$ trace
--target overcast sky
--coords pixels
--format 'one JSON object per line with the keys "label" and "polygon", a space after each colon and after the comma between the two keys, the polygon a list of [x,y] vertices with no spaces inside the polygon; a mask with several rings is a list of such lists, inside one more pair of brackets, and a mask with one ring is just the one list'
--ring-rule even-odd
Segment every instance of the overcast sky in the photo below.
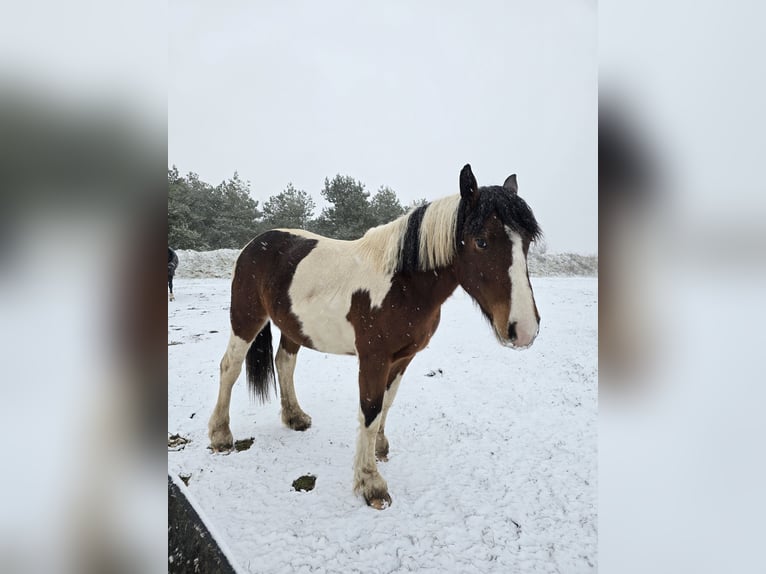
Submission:
{"label": "overcast sky", "polygon": [[171,2],[169,28],[168,161],[184,173],[192,170],[214,185],[235,173],[251,182],[253,196],[261,201],[283,190],[289,181],[318,199],[325,178],[342,172],[362,181],[371,193],[386,184],[407,204],[418,198],[434,199],[457,192],[459,170],[470,162],[480,185],[501,184],[510,173],[518,173],[520,195],[533,207],[551,250],[597,253],[597,35],[595,2],[586,0],[443,2],[431,1],[349,2],[331,1]]}

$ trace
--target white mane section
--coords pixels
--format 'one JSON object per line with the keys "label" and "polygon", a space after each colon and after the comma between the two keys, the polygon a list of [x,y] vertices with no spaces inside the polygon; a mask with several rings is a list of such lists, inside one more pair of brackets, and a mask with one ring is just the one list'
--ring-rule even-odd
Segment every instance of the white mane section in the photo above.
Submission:
{"label": "white mane section", "polygon": [[393,221],[370,229],[356,242],[358,251],[361,256],[371,260],[376,267],[386,274],[393,274],[396,270],[409,219],[410,212]]}
{"label": "white mane section", "polygon": [[419,250],[419,266],[422,271],[430,270],[449,265],[452,261],[455,254],[455,241],[458,207],[461,199],[458,194],[433,201],[427,208],[421,224]]}

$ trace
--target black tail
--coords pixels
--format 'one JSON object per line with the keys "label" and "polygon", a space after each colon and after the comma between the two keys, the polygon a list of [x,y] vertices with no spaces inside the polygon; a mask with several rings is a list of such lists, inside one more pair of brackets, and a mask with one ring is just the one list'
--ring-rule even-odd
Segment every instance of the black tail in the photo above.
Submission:
{"label": "black tail", "polygon": [[260,331],[251,345],[246,356],[246,372],[249,389],[252,397],[257,397],[262,404],[269,400],[269,389],[273,386],[276,394],[276,381],[274,371],[272,336],[269,321],[264,328]]}

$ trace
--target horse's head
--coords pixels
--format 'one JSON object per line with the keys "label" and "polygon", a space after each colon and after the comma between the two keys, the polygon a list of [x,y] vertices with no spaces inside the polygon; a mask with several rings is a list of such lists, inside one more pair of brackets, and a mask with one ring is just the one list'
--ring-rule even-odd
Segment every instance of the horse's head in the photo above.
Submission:
{"label": "horse's head", "polygon": [[527,267],[527,255],[530,243],[540,236],[541,231],[530,208],[518,195],[515,174],[507,178],[503,186],[479,187],[469,165],[465,165],[460,174],[461,201],[458,210],[455,267],[459,283],[479,305],[485,316],[489,319],[500,342],[514,348],[525,348],[531,345],[538,333],[540,317],[535,303]]}

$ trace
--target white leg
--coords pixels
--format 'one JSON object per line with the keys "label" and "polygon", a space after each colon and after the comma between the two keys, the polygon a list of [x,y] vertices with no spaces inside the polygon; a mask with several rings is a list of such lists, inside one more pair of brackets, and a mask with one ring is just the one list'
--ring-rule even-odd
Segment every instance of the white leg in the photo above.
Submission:
{"label": "white leg", "polygon": [[290,428],[296,430],[303,431],[307,429],[311,426],[311,417],[302,410],[298,402],[294,387],[294,373],[297,357],[297,353],[290,353],[280,344],[275,360],[280,390],[281,408],[282,406],[281,416],[283,423]]}
{"label": "white leg", "polygon": [[392,499],[388,493],[387,483],[378,472],[375,457],[375,442],[382,415],[378,415],[369,426],[365,426],[365,417],[360,407],[358,416],[360,424],[354,466],[354,491],[362,494],[369,505],[379,510],[389,507]]}
{"label": "white leg", "polygon": [[396,396],[402,377],[402,373],[399,373],[394,379],[391,385],[387,390],[384,396],[380,425],[377,434],[375,451],[378,460],[386,462],[389,451],[389,443],[384,433],[386,420],[388,412]]}
{"label": "white leg", "polygon": [[242,365],[251,343],[232,334],[226,352],[220,364],[220,384],[217,402],[210,419],[208,427],[211,444],[214,450],[223,451],[230,450],[233,446],[233,437],[229,425],[230,420],[229,412],[232,388],[241,371]]}

